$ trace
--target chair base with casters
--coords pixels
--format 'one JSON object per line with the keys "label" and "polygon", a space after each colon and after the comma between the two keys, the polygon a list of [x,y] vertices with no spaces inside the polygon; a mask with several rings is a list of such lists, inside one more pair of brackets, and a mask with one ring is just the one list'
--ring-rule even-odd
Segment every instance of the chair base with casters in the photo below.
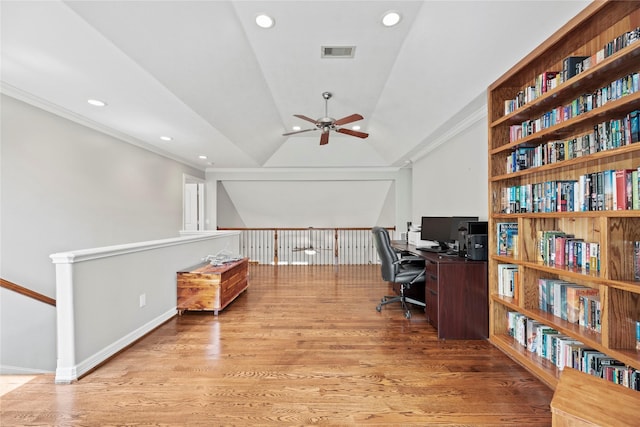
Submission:
{"label": "chair base with casters", "polygon": [[384,296],[379,304],[377,305],[376,310],[381,313],[382,306],[391,303],[400,302],[405,313],[405,318],[410,319],[411,317],[411,311],[408,303],[416,305],[423,307],[426,307],[426,303],[417,300],[410,297],[405,296],[404,292],[406,288],[403,283],[400,287],[400,295],[394,296]]}

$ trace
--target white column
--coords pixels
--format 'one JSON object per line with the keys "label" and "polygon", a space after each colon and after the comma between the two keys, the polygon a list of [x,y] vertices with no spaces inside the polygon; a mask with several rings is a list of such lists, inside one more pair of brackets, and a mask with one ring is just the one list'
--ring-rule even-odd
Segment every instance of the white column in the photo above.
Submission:
{"label": "white column", "polygon": [[73,257],[55,257],[51,257],[56,267],[56,300],[57,322],[57,363],[55,383],[64,384],[68,384],[77,379],[75,343],[75,325],[74,308],[73,275]]}

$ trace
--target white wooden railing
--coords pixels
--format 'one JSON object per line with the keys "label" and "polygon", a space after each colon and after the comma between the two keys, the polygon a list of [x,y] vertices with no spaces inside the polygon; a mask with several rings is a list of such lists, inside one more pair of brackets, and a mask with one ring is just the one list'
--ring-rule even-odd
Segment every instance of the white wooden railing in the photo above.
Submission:
{"label": "white wooden railing", "polygon": [[55,383],[66,384],[73,382],[175,315],[177,298],[176,283],[176,271],[197,264],[206,255],[227,252],[236,253],[239,249],[238,232],[209,231],[197,233],[186,233],[181,237],[57,253],[50,256],[56,267],[57,360]]}
{"label": "white wooden railing", "polygon": [[[320,228],[310,227],[308,228],[219,228],[219,230],[229,230],[240,231],[240,248],[241,254],[260,264],[283,265],[349,265],[378,264],[379,260],[372,238],[371,228]],[[395,227],[387,227],[392,233]]]}

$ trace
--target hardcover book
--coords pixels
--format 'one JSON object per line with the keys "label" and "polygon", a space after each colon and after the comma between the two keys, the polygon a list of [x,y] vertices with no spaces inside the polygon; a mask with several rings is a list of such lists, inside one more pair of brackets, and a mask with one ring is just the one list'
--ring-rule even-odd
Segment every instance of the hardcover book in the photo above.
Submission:
{"label": "hardcover book", "polygon": [[563,60],[563,71],[562,69],[563,77],[563,81],[567,81],[569,79],[582,72],[583,61],[589,57],[587,56],[569,56]]}
{"label": "hardcover book", "polygon": [[513,255],[514,245],[514,235],[518,235],[518,223],[512,222],[497,223],[497,250],[498,255]]}

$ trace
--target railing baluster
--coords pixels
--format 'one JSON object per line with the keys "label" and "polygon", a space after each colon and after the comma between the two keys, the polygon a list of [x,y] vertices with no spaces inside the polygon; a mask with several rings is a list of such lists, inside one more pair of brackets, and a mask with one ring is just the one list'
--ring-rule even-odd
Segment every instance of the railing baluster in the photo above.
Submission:
{"label": "railing baluster", "polygon": [[[376,264],[380,262],[369,228],[265,228],[261,229],[239,228],[219,228],[219,230],[240,230],[239,249],[243,255],[260,264],[319,265],[341,265]],[[312,245],[316,251],[316,255],[309,255],[303,250],[294,251],[294,248],[306,248]],[[396,228],[387,227],[391,233]]]}

